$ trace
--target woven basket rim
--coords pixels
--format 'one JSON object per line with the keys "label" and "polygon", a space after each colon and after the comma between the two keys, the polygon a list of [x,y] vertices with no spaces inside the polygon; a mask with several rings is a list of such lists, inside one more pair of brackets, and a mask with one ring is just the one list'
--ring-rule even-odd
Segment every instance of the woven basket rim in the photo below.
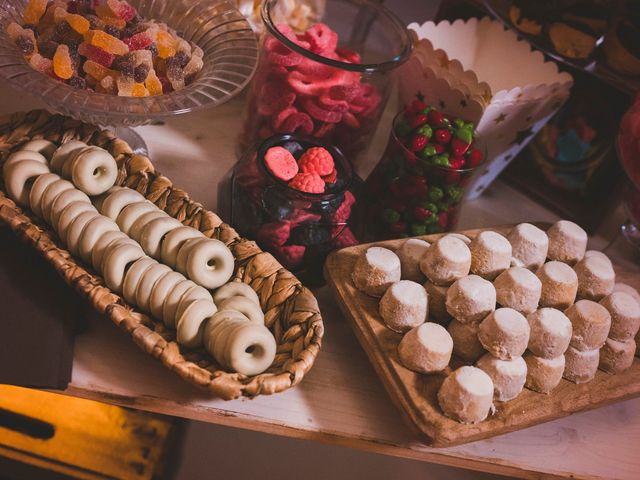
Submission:
{"label": "woven basket rim", "polygon": [[202,350],[183,349],[175,341],[175,336],[159,322],[127,305],[124,299],[108,290],[98,275],[74,260],[66,249],[60,245],[56,234],[40,221],[30,216],[5,195],[3,183],[0,190],[0,220],[7,224],[21,240],[32,246],[55,268],[65,281],[90,302],[93,307],[129,334],[137,345],[188,382],[224,399],[278,393],[298,384],[313,365],[321,347],[324,328],[317,301],[311,292],[269,254],[261,250],[254,242],[241,237],[215,214],[189,198],[187,193],[173,185],[169,179],[157,172],[147,156],[134,154],[128,144],[115,136],[113,132],[41,110],[0,117],[0,153],[7,152],[33,138],[46,138],[58,143],[74,138],[105,148],[115,157],[119,168],[117,184],[134,188],[164,211],[187,225],[197,228],[207,236],[221,240],[230,247],[236,259],[234,278],[250,284],[258,293],[265,316],[265,323],[275,335],[278,347],[274,362],[267,372],[250,377],[221,370],[213,358]]}

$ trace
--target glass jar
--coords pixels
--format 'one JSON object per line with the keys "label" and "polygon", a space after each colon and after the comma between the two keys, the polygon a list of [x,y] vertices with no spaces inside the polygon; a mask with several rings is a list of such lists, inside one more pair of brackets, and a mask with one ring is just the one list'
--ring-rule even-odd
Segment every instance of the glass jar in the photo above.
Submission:
{"label": "glass jar", "polygon": [[327,0],[318,21],[303,31],[295,30],[300,24],[287,19],[286,23],[276,16],[284,0],[265,0],[262,9],[262,18],[266,29],[261,41],[261,55],[249,93],[244,127],[239,146],[241,152],[258,141],[279,133],[295,133],[314,137],[337,146],[356,165],[365,159],[357,157],[369,144],[387,100],[390,88],[390,72],[410,57],[411,41],[407,30],[399,19],[387,9],[374,0]]}
{"label": "glass jar", "polygon": [[[218,190],[218,209],[222,218],[235,228],[243,236],[256,240],[262,249],[271,253],[287,268],[308,284],[322,284],[322,267],[327,254],[334,249],[358,244],[354,231],[355,217],[352,213],[356,202],[359,179],[355,176],[351,164],[339,149],[312,138],[285,134],[269,137],[247,152],[222,180]],[[265,164],[265,155],[270,148],[280,146],[289,147],[294,142],[302,146],[301,152],[312,147],[324,147],[333,157],[336,175],[335,183],[327,185],[325,192],[320,194],[302,192],[291,187],[271,173]]]}
{"label": "glass jar", "polygon": [[438,233],[452,230],[456,224],[460,205],[465,193],[467,184],[477,168],[454,168],[435,165],[429,163],[407,147],[397,133],[402,123],[406,124],[404,112],[400,112],[394,119],[389,141],[383,157],[368,179],[364,188],[364,200],[367,206],[365,217],[365,225],[367,240],[377,240]]}

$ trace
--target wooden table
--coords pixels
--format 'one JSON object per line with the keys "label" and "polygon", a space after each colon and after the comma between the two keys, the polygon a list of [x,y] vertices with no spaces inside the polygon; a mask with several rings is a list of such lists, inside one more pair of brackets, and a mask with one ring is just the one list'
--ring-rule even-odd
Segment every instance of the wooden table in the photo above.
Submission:
{"label": "wooden table", "polygon": [[[640,477],[640,457],[636,454],[640,440],[640,399],[631,400],[487,440],[447,449],[433,449],[419,442],[415,434],[403,424],[356,340],[325,287],[316,291],[327,328],[322,351],[313,369],[299,386],[282,394],[226,402],[209,398],[182,381],[140,350],[111,323],[97,316],[90,317],[89,331],[77,338],[72,382],[65,393],[109,403],[224,425],[334,444],[396,456],[526,478],[554,477],[634,479]],[[216,183],[235,161],[234,144],[241,125],[241,100],[235,100],[217,109],[171,119],[163,126],[147,126],[137,129],[150,146],[150,155],[160,170],[209,208],[216,209]],[[460,227],[467,228],[524,221],[554,221],[556,216],[499,181],[480,199],[464,207]],[[0,84],[0,113],[39,106]],[[616,250],[607,252],[632,268],[630,252],[622,242],[616,242]],[[611,218],[602,230],[610,236],[621,216]],[[602,249],[607,240],[596,237],[591,245]]]}

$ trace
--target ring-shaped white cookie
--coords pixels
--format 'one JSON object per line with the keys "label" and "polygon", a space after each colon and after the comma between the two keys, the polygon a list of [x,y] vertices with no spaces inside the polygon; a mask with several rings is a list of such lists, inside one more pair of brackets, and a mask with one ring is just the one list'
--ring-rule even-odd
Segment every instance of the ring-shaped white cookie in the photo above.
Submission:
{"label": "ring-shaped white cookie", "polygon": [[136,289],[135,298],[136,296],[136,303],[144,312],[150,312],[150,299],[152,291],[156,283],[165,275],[172,271],[169,266],[156,262],[144,271]]}
{"label": "ring-shaped white cookie", "polygon": [[141,248],[125,242],[117,242],[107,248],[102,264],[102,271],[105,282],[108,288],[117,293],[121,293],[127,266],[145,255]]}
{"label": "ring-shaped white cookie", "polygon": [[187,262],[189,254],[194,246],[201,241],[205,241],[206,237],[202,238],[198,237],[196,238],[192,238],[187,240],[182,243],[178,251],[176,259],[175,269],[180,272],[188,276],[187,269]]}
{"label": "ring-shaped white cookie", "polygon": [[[208,291],[202,287],[198,285],[194,285],[189,289],[181,296],[180,300],[176,309],[175,317],[176,321],[182,316],[182,314],[189,304],[196,300],[202,299],[205,300],[209,300],[213,303],[211,295]],[[215,311],[217,311],[217,307],[214,303]]]}
{"label": "ring-shaped white cookie", "polygon": [[[223,367],[228,368],[224,356],[225,347],[229,333],[242,324],[251,322],[239,312],[229,311],[219,311],[208,321],[213,324],[211,329],[205,328],[205,332],[208,332],[208,336],[205,336],[204,341],[206,348]],[[220,318],[220,314],[231,314]]]}
{"label": "ring-shaped white cookie", "polygon": [[136,300],[136,291],[144,273],[152,266],[158,264],[155,260],[147,256],[143,256],[132,264],[125,274],[122,291],[122,294],[126,302],[132,305],[137,305]]}
{"label": "ring-shaped white cookie", "polygon": [[29,204],[31,209],[36,216],[42,218],[41,202],[42,196],[46,188],[52,183],[57,180],[61,180],[60,176],[54,173],[46,173],[39,176],[32,184],[29,194]]}
{"label": "ring-shaped white cookie", "polygon": [[67,205],[62,211],[58,217],[57,224],[52,224],[52,226],[58,234],[59,238],[65,240],[68,227],[77,217],[81,213],[89,211],[96,213],[98,213],[92,205],[82,201],[80,202],[73,202]]}
{"label": "ring-shaped white cookie", "polygon": [[264,314],[259,305],[249,298],[243,296],[229,297],[217,305],[220,310],[232,310],[237,311],[245,315],[250,321],[264,325]]}
{"label": "ring-shaped white cookie", "polygon": [[99,147],[92,146],[82,150],[74,157],[70,168],[71,178],[76,187],[91,196],[100,195],[113,187],[117,178],[118,171],[115,159],[108,151]]}
{"label": "ring-shaped white cookie", "polygon": [[51,209],[53,202],[58,195],[67,190],[75,189],[72,183],[64,179],[60,179],[49,184],[41,196],[40,207],[42,214],[41,216],[45,221],[50,222]]}
{"label": "ring-shaped white cookie", "polygon": [[86,226],[92,219],[101,217],[97,211],[86,211],[79,214],[69,225],[65,234],[65,242],[69,251],[71,252],[73,256],[78,256],[78,243],[83,231]]}
{"label": "ring-shaped white cookie", "polygon": [[189,304],[177,321],[177,340],[179,344],[189,348],[194,348],[202,345],[203,337],[203,331],[207,321],[216,311],[212,300],[199,299],[194,301]]}
{"label": "ring-shaped white cookie", "polygon": [[95,271],[101,272],[101,264],[105,252],[112,242],[130,240],[128,236],[119,230],[117,231],[109,231],[99,238],[93,248],[91,254],[91,263]]}
{"label": "ring-shaped white cookie", "polygon": [[186,265],[187,276],[195,282],[209,289],[215,289],[227,283],[233,274],[235,264],[235,260],[233,255],[229,248],[222,242],[216,239],[211,239],[207,238],[194,245],[189,252]]}
{"label": "ring-shaped white cookie", "polygon": [[97,241],[105,234],[110,231],[119,231],[119,229],[113,221],[99,214],[98,216],[91,220],[89,222],[83,230],[78,243],[78,253],[81,259],[88,263],[91,262],[92,251]]}
{"label": "ring-shaped white cookie", "polygon": [[164,237],[171,231],[182,226],[181,222],[174,218],[167,215],[168,216],[159,217],[152,220],[143,227],[140,237],[139,242],[146,253],[154,258],[160,259],[161,248],[161,244]]}
{"label": "ring-shaped white cookie", "polygon": [[102,194],[94,197],[92,197],[92,202],[98,211],[102,212],[102,206],[107,197],[113,193],[126,187],[124,187],[115,185]]}
{"label": "ring-shaped white cookie", "polygon": [[249,319],[239,312],[230,310],[221,311],[219,310],[211,317],[205,328],[203,341],[209,353],[215,356],[214,351],[214,341],[217,337],[220,330],[228,320],[240,320],[244,322],[249,322]]}
{"label": "ring-shaped white cookie", "polygon": [[152,221],[158,218],[165,218],[169,216],[163,211],[157,208],[156,209],[144,213],[139,216],[137,220],[134,221],[128,231],[129,236],[135,240],[140,243],[142,232],[146,225]]}
{"label": "ring-shaped white cookie", "polygon": [[184,281],[178,283],[169,293],[163,304],[162,315],[163,321],[168,328],[175,328],[176,312],[178,305],[183,294],[192,287],[196,285],[196,284],[186,278]]}
{"label": "ring-shaped white cookie", "polygon": [[45,157],[49,161],[52,157],[57,148],[56,144],[48,140],[44,139],[34,139],[22,145],[21,150],[30,151],[39,153]]}
{"label": "ring-shaped white cookie", "polygon": [[243,324],[228,335],[225,343],[223,355],[225,361],[229,368],[238,373],[249,376],[256,375],[268,369],[275,357],[277,347],[274,337],[266,327],[254,324]]}
{"label": "ring-shaped white cookie", "polygon": [[214,290],[213,297],[215,303],[219,304],[228,298],[239,296],[245,297],[253,301],[259,306],[260,302],[258,295],[252,287],[241,281],[231,281]]}
{"label": "ring-shaped white cookie", "polygon": [[81,141],[77,140],[72,140],[66,142],[59,147],[53,154],[50,160],[50,168],[54,173],[61,174],[63,166],[70,154],[87,147],[87,144]]}
{"label": "ring-shaped white cookie", "polygon": [[98,147],[87,146],[80,149],[76,149],[68,155],[62,167],[61,176],[66,179],[72,181],[72,169],[75,159],[79,157],[83,153],[91,150]]}
{"label": "ring-shaped white cookie", "polygon": [[164,320],[163,317],[163,307],[167,296],[178,284],[186,279],[183,275],[178,272],[172,271],[162,277],[154,286],[151,293],[149,304],[149,308],[152,315],[155,318]]}
{"label": "ring-shaped white cookie", "polygon": [[189,239],[200,238],[205,238],[205,236],[198,230],[188,226],[182,226],[173,230],[167,234],[162,242],[160,257],[164,263],[170,266],[175,267],[177,263],[177,257],[182,244]]}
{"label": "ring-shaped white cookie", "polygon": [[30,179],[50,172],[49,168],[47,165],[37,161],[25,159],[12,164],[7,168],[4,174],[5,187],[10,197],[18,204],[22,206],[29,206],[29,201],[30,186],[28,182]]}
{"label": "ring-shaped white cookie", "polygon": [[47,165],[47,161],[45,157],[39,153],[31,151],[24,150],[20,150],[15,152],[8,156],[3,165],[3,175],[6,180],[8,169],[13,165],[24,160],[32,160]]}
{"label": "ring-shaped white cookie", "polygon": [[[137,202],[125,206],[115,220],[122,231],[130,235],[131,226],[139,219],[142,214],[149,212],[155,212],[159,210],[154,204],[146,200]],[[103,205],[106,205],[107,199]]]}
{"label": "ring-shaped white cookie", "polygon": [[48,220],[49,224],[53,226],[57,225],[60,215],[66,206],[76,201],[83,202],[91,204],[89,197],[79,190],[75,189],[65,190],[56,197],[52,203]]}
{"label": "ring-shaped white cookie", "polygon": [[132,204],[142,202],[147,202],[144,196],[132,189],[124,187],[126,188],[119,189],[110,194],[103,200],[100,211],[104,215],[115,221],[125,207]]}

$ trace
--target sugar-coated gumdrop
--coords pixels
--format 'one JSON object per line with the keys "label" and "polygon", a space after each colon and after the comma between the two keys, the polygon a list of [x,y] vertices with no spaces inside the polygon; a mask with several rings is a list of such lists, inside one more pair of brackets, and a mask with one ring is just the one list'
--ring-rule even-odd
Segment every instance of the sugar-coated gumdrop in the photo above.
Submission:
{"label": "sugar-coated gumdrop", "polygon": [[316,129],[313,133],[312,135],[315,137],[319,138],[323,138],[330,134],[335,130],[336,124],[337,123],[326,123],[322,122],[324,123],[319,123],[319,124]]}
{"label": "sugar-coated gumdrop", "polygon": [[309,59],[305,57],[302,57],[302,61],[297,65],[296,70],[306,75],[310,75],[322,78],[325,78],[331,75],[335,68],[325,64]]}
{"label": "sugar-coated gumdrop", "polygon": [[152,52],[148,50],[138,50],[130,53],[127,57],[132,63],[135,68],[141,65],[145,65],[150,71],[153,67],[153,61]]}
{"label": "sugar-coated gumdrop", "polygon": [[90,25],[89,21],[82,16],[77,14],[67,14],[65,19],[70,26],[77,32],[83,35],[89,31]]}
{"label": "sugar-coated gumdrop", "polygon": [[315,173],[321,176],[329,175],[334,169],[334,161],[332,156],[329,151],[322,147],[311,147],[303,153],[299,160],[299,166],[301,171],[305,173]]}
{"label": "sugar-coated gumdrop", "polygon": [[131,20],[136,16],[137,12],[127,1],[121,0],[107,0],[107,5],[115,17],[121,18],[127,22]]}
{"label": "sugar-coated gumdrop", "polygon": [[149,92],[150,95],[155,96],[163,94],[163,88],[162,84],[160,80],[156,74],[155,70],[152,69],[149,73],[145,81],[145,86]]}
{"label": "sugar-coated gumdrop", "polygon": [[31,25],[37,25],[41,18],[44,14],[47,7],[48,0],[29,0],[28,4],[26,5],[24,14],[23,19],[24,24]]}
{"label": "sugar-coated gumdrop", "polygon": [[114,78],[118,78],[119,76],[118,72],[105,67],[91,60],[84,61],[83,68],[84,72],[99,81],[106,77],[106,76],[110,76]]}
{"label": "sugar-coated gumdrop", "polygon": [[36,53],[31,56],[29,62],[31,67],[40,72],[51,77],[55,76],[53,69],[52,61],[44,57],[37,53]]}
{"label": "sugar-coated gumdrop", "polygon": [[295,177],[298,172],[298,165],[294,157],[289,151],[282,147],[276,146],[268,149],[264,157],[264,161],[267,168],[275,177],[284,181],[288,181]]}
{"label": "sugar-coated gumdrop", "polygon": [[53,65],[54,73],[60,78],[65,79],[69,79],[74,76],[74,67],[72,59],[71,59],[68,46],[61,43],[57,48],[53,58]]}
{"label": "sugar-coated gumdrop", "polygon": [[85,40],[90,44],[94,46],[116,55],[125,55],[129,50],[127,45],[117,38],[103,31],[97,30],[91,30],[85,35]]}
{"label": "sugar-coated gumdrop", "polygon": [[331,90],[323,92],[317,99],[319,106],[324,109],[343,113],[348,111],[349,107],[349,103],[345,100],[331,98]]}
{"label": "sugar-coated gumdrop", "polygon": [[185,87],[184,69],[180,65],[178,61],[177,62],[173,56],[167,60],[167,66],[166,73],[169,80],[174,90],[180,90]]}
{"label": "sugar-coated gumdrop", "polygon": [[100,64],[101,65],[108,68],[111,66],[115,58],[115,55],[87,43],[84,42],[79,45],[78,49],[78,53],[88,59]]}
{"label": "sugar-coated gumdrop", "polygon": [[133,36],[123,39],[123,42],[128,45],[130,51],[141,50],[146,48],[153,43],[154,40],[145,32],[141,32],[133,35]]}
{"label": "sugar-coated gumdrop", "polygon": [[138,97],[140,97],[149,96],[149,92],[146,88],[144,84],[140,83],[134,83],[134,84],[131,90],[131,96]]}
{"label": "sugar-coated gumdrop", "polygon": [[174,37],[169,33],[163,30],[157,32],[156,43],[158,50],[159,57],[164,59],[172,57],[176,54],[176,43]]}

